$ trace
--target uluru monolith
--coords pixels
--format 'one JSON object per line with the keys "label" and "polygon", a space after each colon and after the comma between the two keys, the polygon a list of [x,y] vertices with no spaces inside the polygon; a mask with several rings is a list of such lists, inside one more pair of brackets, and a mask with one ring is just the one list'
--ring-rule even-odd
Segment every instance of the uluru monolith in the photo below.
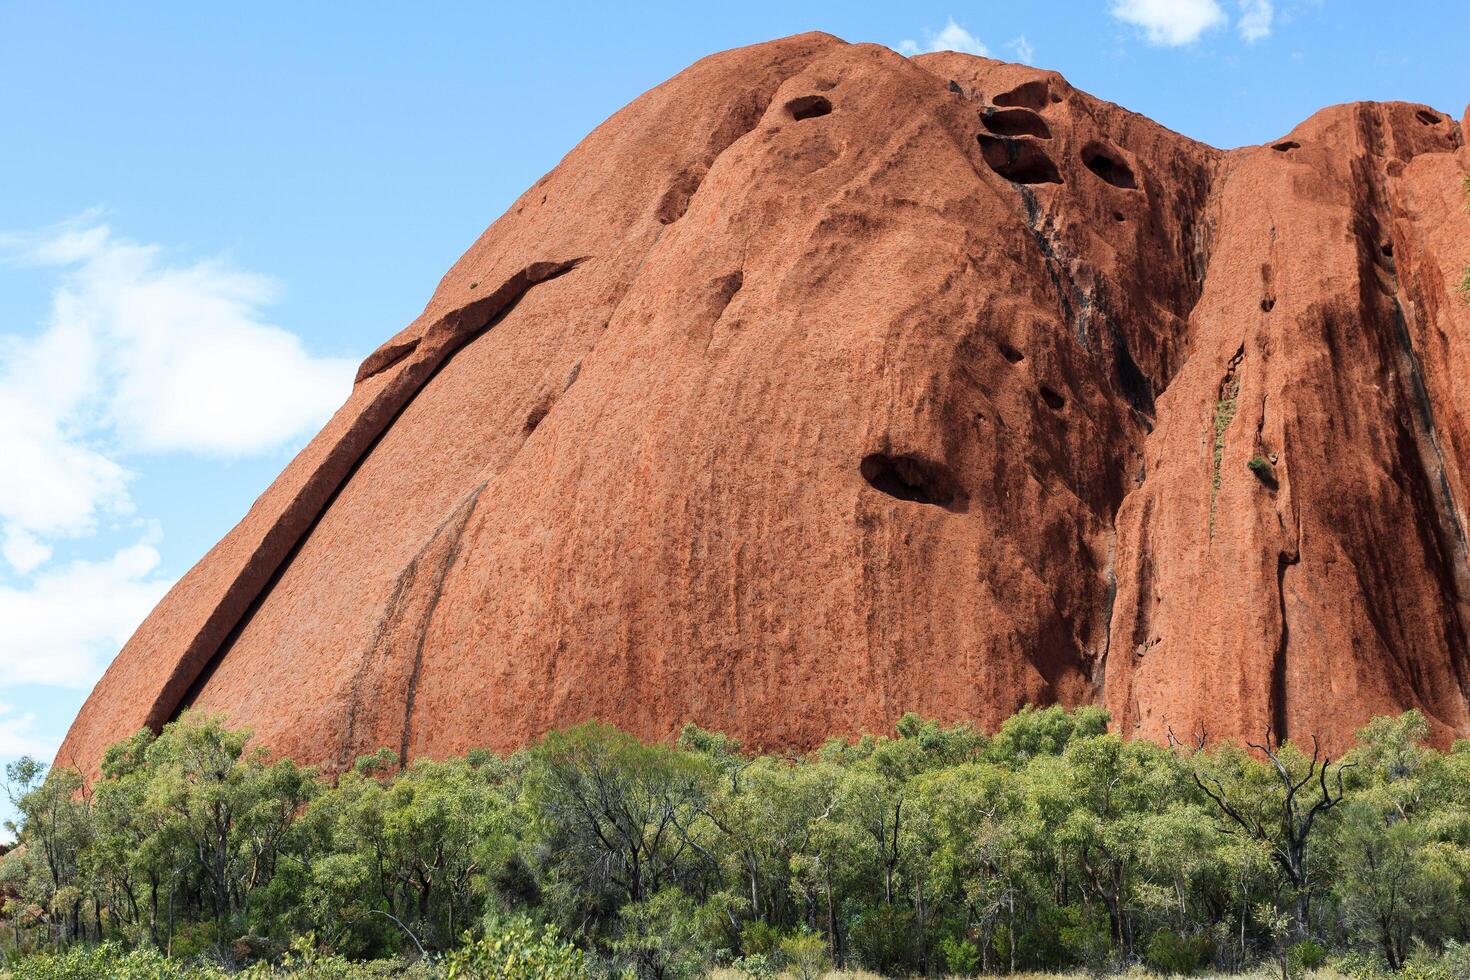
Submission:
{"label": "uluru monolith", "polygon": [[598,127],[496,221],[445,276],[422,315],[365,360],[346,403],[218,545],[177,584],[122,650],[74,723],[57,762],[94,770],[106,744],[191,708],[221,713],[274,749],[332,771],[384,745],[409,757],[521,746],[548,729],[595,717],[654,738],[692,721],[768,750],[889,727],[903,711],[993,726],[1024,704],[1105,704],[1119,732],[1151,738],[1204,728],[1212,738],[1315,735],[1340,748],[1369,716],[1419,707],[1441,741],[1470,733],[1470,583],[1464,511],[1470,472],[1470,307],[1456,285],[1470,261],[1469,124],[1423,105],[1358,103],[1326,109],[1268,145],[1218,151],[1075,89],[1056,73],[948,52],[915,57],[810,33],[711,56],[645,94]]}

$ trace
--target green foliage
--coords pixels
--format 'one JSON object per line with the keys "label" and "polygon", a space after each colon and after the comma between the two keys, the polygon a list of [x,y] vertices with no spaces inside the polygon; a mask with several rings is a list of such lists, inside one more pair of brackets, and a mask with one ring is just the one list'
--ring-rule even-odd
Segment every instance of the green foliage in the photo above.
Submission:
{"label": "green foliage", "polygon": [[1198,971],[1209,962],[1213,947],[1208,936],[1201,934],[1181,934],[1168,927],[1156,931],[1150,939],[1144,959],[1149,966],[1165,975],[1189,975]]}
{"label": "green foliage", "polygon": [[538,930],[530,921],[522,919],[510,922],[477,939],[467,936],[465,944],[447,955],[443,963],[443,976],[448,980],[580,980],[588,975],[582,951],[560,939],[554,927],[548,925]]}
{"label": "green foliage", "polygon": [[75,947],[59,952],[44,952],[20,960],[10,967],[9,976],[17,980],[95,980],[102,977],[124,980],[221,980],[227,975],[222,970],[169,958],[151,950],[126,951],[115,942],[95,946]]}
{"label": "green foliage", "polygon": [[913,965],[916,921],[914,911],[883,902],[868,910],[858,921],[852,931],[852,947],[860,964],[868,969],[888,975],[902,975]]}
{"label": "green foliage", "polygon": [[1212,424],[1213,428],[1209,523],[1211,534],[1214,527],[1215,501],[1221,486],[1223,457],[1226,431],[1233,420],[1237,409],[1237,398],[1239,383],[1232,376],[1228,377],[1220,392],[1221,397],[1214,403]]}
{"label": "green foliage", "polygon": [[1470,303],[1470,266],[1467,266],[1457,287],[1457,290],[1466,301]]}
{"label": "green foliage", "polygon": [[1216,401],[1213,412],[1213,427],[1214,437],[1212,455],[1213,464],[1212,475],[1212,489],[1218,491],[1220,484],[1220,471],[1224,447],[1225,432],[1232,421],[1236,412],[1237,404],[1234,384],[1232,383],[1224,397]]}
{"label": "green foliage", "polygon": [[780,950],[790,972],[799,980],[815,980],[826,972],[829,962],[827,944],[824,938],[817,933],[804,929],[782,939],[780,943]]}
{"label": "green foliage", "polygon": [[1328,951],[1322,944],[1313,939],[1308,938],[1300,941],[1291,946],[1288,955],[1288,962],[1293,973],[1300,973],[1319,969],[1326,964],[1328,957]]}
{"label": "green foliage", "polygon": [[940,941],[939,948],[949,973],[966,976],[971,976],[981,971],[983,965],[981,952],[973,942],[964,938],[953,936],[946,936]]}
{"label": "green foliage", "polygon": [[675,745],[646,743],[600,724],[576,726],[506,759],[485,752],[402,767],[390,750],[365,757],[332,784],[252,746],[248,735],[195,715],[112,747],[94,783],[23,760],[7,771],[22,847],[0,860],[1,935],[16,976],[301,977],[702,977],[718,962],[746,976],[813,976],[830,965],[912,975],[1114,970],[1141,963],[1163,974],[1245,969],[1267,962],[1278,976],[1332,966],[1347,975],[1463,976],[1470,918],[1470,742],[1444,754],[1424,746],[1430,726],[1417,712],[1369,723],[1343,769],[1330,768],[1332,805],[1304,818],[1323,789],[1315,775],[1289,804],[1282,788],[1320,771],[1321,761],[1289,745],[1264,753],[1226,745],[1191,754],[1112,734],[1102,709],[1025,708],[990,735],[905,714],[890,735],[833,741],[804,756],[750,755],[723,735],[688,725]]}

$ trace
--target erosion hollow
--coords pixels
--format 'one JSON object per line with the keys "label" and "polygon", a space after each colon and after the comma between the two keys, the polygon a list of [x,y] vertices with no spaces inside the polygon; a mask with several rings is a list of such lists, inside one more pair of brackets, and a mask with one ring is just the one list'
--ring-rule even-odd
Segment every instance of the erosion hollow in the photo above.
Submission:
{"label": "erosion hollow", "polygon": [[1081,157],[1084,164],[1093,173],[1110,185],[1125,189],[1137,189],[1137,184],[1133,171],[1118,151],[1102,143],[1093,141],[1086,144],[1081,151]]}
{"label": "erosion hollow", "polygon": [[785,107],[792,120],[799,121],[827,115],[832,112],[832,104],[828,98],[818,95],[808,95],[795,98],[787,102]]}
{"label": "erosion hollow", "polygon": [[1033,111],[1023,108],[993,110],[983,115],[981,120],[986,129],[999,136],[1033,136],[1043,139],[1051,139],[1052,134],[1044,119]]}
{"label": "erosion hollow", "polygon": [[1039,144],[1032,138],[1003,139],[981,133],[977,138],[981,147],[983,159],[991,169],[1012,182],[1024,184],[1053,183],[1063,183],[1056,165]]}
{"label": "erosion hollow", "polygon": [[873,453],[862,459],[859,472],[873,489],[900,500],[934,506],[953,511],[963,511],[965,499],[951,473],[943,465],[927,461],[914,456]]}

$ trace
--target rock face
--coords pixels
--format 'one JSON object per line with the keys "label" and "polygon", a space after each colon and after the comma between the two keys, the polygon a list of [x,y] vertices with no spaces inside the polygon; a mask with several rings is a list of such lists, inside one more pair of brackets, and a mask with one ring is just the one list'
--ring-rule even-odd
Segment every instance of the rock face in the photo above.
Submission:
{"label": "rock face", "polygon": [[1470,258],[1465,192],[1470,124],[1420,105],[1363,103],[1326,109],[1271,145],[1220,152],[1074,89],[1057,74],[951,53],[907,57],[813,33],[709,57],[617,112],[520,198],[448,272],[422,315],[365,361],[348,402],[224,539],[177,584],[119,655],[76,721],[57,762],[93,769],[106,744],[190,707],[223,713],[278,750],[333,770],[382,745],[412,756],[520,746],[549,728],[595,717],[656,737],[692,720],[762,748],[811,746],[827,736],[886,728],[905,710],[993,725],[1026,703],[1104,703],[1124,734],[1318,735],[1337,748],[1371,715],[1420,707],[1441,739],[1470,732],[1470,585],[1464,509],[1470,485],[1470,307],[1455,287]]}

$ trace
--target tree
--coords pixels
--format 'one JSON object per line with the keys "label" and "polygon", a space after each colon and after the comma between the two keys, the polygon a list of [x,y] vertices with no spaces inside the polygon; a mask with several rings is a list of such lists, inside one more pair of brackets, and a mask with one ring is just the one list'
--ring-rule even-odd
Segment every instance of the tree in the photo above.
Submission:
{"label": "tree", "polygon": [[550,734],[530,753],[526,798],[543,845],[540,861],[563,921],[575,927],[614,920],[618,905],[644,902],[668,887],[685,887],[695,894],[720,875],[719,862],[700,841],[697,822],[703,820],[714,774],[709,762],[696,754],[678,752],[665,745],[650,745],[610,727],[593,722]]}
{"label": "tree", "polygon": [[312,865],[308,897],[323,913],[322,920],[340,925],[339,939],[359,950],[396,950],[405,938],[443,949],[484,913],[492,876],[505,867],[516,850],[519,825],[508,791],[509,771],[504,762],[484,754],[446,761],[418,760],[398,773],[393,753],[381,753],[360,759],[354,770],[342,776],[335,792],[322,796],[309,813],[308,826],[318,835],[323,853]]}
{"label": "tree", "polygon": [[[85,784],[79,772],[68,768],[54,770],[48,775],[46,766],[27,756],[5,766],[7,794],[21,818],[21,824],[6,823],[11,830],[21,829],[25,853],[14,874],[19,876],[19,897],[24,907],[35,909],[52,930],[56,942],[62,945],[82,936],[85,881],[83,877],[85,854],[93,833],[90,798],[84,791]],[[18,859],[13,857],[6,862],[9,866]]]}
{"label": "tree", "polygon": [[[1290,743],[1273,747],[1269,728],[1263,743],[1246,743],[1269,762],[1268,772],[1252,766],[1242,752],[1228,748],[1218,753],[1210,767],[1195,766],[1194,779],[1198,787],[1214,804],[1223,820],[1218,828],[1224,834],[1242,833],[1266,846],[1294,899],[1294,927],[1299,938],[1310,934],[1310,903],[1315,882],[1311,872],[1310,847],[1318,820],[1343,801],[1343,773],[1356,763],[1339,763],[1334,774],[1330,758],[1321,752],[1319,740],[1313,735],[1313,754],[1308,758]],[[1201,732],[1196,746],[1195,757],[1200,760],[1206,736]],[[1170,732],[1170,744],[1178,744]]]}

